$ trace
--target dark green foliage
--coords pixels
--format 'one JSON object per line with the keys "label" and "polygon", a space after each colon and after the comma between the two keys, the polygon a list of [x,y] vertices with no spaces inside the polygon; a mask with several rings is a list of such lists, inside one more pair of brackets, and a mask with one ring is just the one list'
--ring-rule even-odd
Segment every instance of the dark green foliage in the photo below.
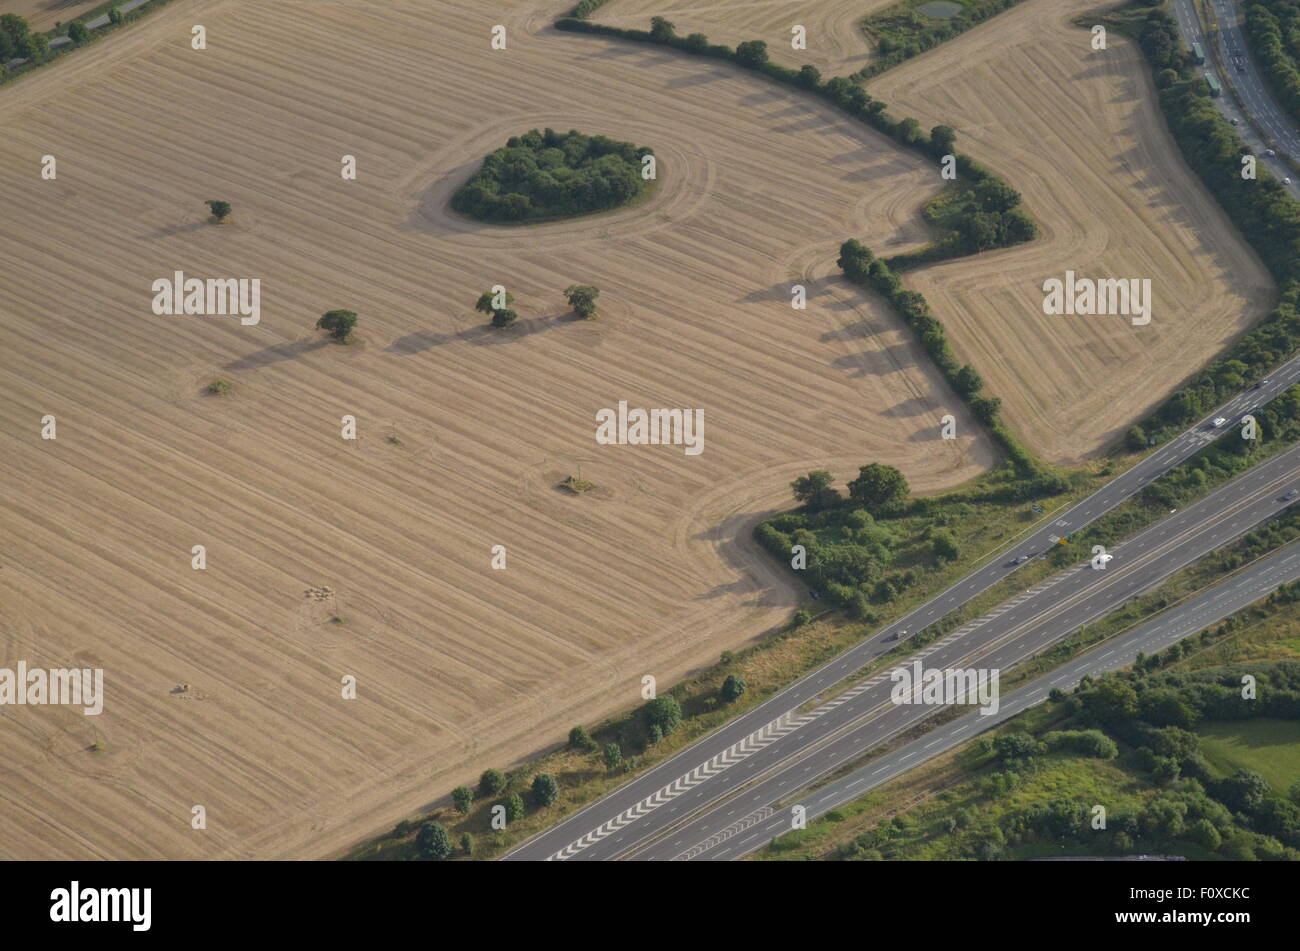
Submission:
{"label": "dark green foliage", "polygon": [[642,718],[647,731],[654,726],[658,726],[665,737],[675,731],[681,723],[682,712],[677,700],[670,695],[663,695],[647,702],[642,708]]}
{"label": "dark green foliage", "polygon": [[506,782],[504,775],[497,769],[488,769],[481,774],[478,786],[478,795],[483,798],[495,795],[505,788]]}
{"label": "dark green foliage", "polygon": [[652,153],[650,149],[600,136],[586,136],[574,130],[562,135],[549,128],[509,139],[506,146],[487,156],[479,170],[454,194],[450,205],[459,212],[483,220],[503,222],[580,215],[608,209],[624,203],[639,193],[646,183],[641,174],[641,158]]}
{"label": "dark green foliage", "polygon": [[602,761],[607,769],[612,770],[618,767],[622,762],[623,758],[621,749],[618,743],[614,742],[610,742],[602,749]]}
{"label": "dark green foliage", "polygon": [[534,805],[541,809],[553,804],[559,796],[559,786],[554,776],[549,774],[538,774],[533,781],[531,791]]}
{"label": "dark green foliage", "polygon": [[790,485],[795,500],[805,505],[811,510],[818,510],[832,505],[840,499],[839,491],[830,486],[834,479],[828,471],[818,470],[796,478]]}
{"label": "dark green foliage", "polygon": [[576,726],[569,732],[569,746],[574,749],[584,752],[591,752],[597,749],[597,745],[588,732],[583,726]]}
{"label": "dark green foliage", "polygon": [[511,793],[497,804],[503,806],[506,818],[508,822],[513,822],[523,818],[525,814],[525,805],[521,796],[516,793]]}
{"label": "dark green foliage", "polygon": [[518,319],[518,313],[511,308],[492,311],[491,324],[494,328],[503,329],[511,325]]}
{"label": "dark green foliage", "polygon": [[867,79],[944,42],[1014,5],[1021,0],[961,0],[962,11],[947,19],[930,17],[915,10],[916,0],[906,0],[868,17],[862,24],[864,31],[876,41],[875,54],[871,62],[856,75],[860,79]]}
{"label": "dark green foliage", "polygon": [[726,678],[721,689],[721,695],[726,702],[732,702],[738,699],[744,694],[747,689],[747,684],[744,678],[730,673]]}
{"label": "dark green foliage", "polygon": [[933,550],[936,558],[940,561],[955,561],[961,554],[955,538],[951,532],[945,531],[938,531],[933,533],[931,540]]}
{"label": "dark green foliage", "polygon": [[876,509],[905,499],[910,491],[905,477],[898,469],[885,465],[873,463],[860,467],[858,477],[847,484],[851,499],[864,505],[869,509]]}
{"label": "dark green foliage", "polygon": [[74,21],[68,25],[67,35],[74,44],[80,45],[88,40],[90,35],[90,30],[82,21]]}
{"label": "dark green foliage", "polygon": [[1118,754],[1118,747],[1115,742],[1099,730],[1069,730],[1050,732],[1042,737],[1049,752],[1064,752],[1103,759],[1114,759]]}
{"label": "dark green foliage", "polygon": [[821,75],[819,70],[815,67],[811,65],[804,65],[799,69],[798,79],[799,83],[806,88],[812,89],[820,85],[821,81]]}
{"label": "dark green foliage", "polygon": [[339,342],[347,342],[350,338],[357,322],[357,313],[347,310],[332,310],[321,316],[316,324],[316,328],[328,331],[333,339]]}
{"label": "dark green foliage", "polygon": [[219,223],[231,214],[232,208],[229,202],[222,200],[209,200],[205,203],[213,216]]}
{"label": "dark green foliage", "polygon": [[577,314],[584,318],[589,318],[596,314],[596,301],[600,293],[598,288],[588,285],[574,284],[565,289],[565,295],[570,305]]}
{"label": "dark green foliage", "polygon": [[472,806],[474,798],[473,790],[466,786],[459,786],[454,789],[451,794],[451,798],[454,806],[460,813],[467,814]]}
{"label": "dark green foliage", "polygon": [[1300,4],[1293,0],[1256,0],[1246,6],[1246,34],[1252,54],[1274,95],[1293,120],[1300,122]]}
{"label": "dark green foliage", "polygon": [[423,860],[443,860],[451,855],[453,848],[450,836],[445,828],[436,821],[428,820],[421,824],[416,840],[416,851]]}
{"label": "dark green foliage", "polygon": [[109,11],[108,16],[109,22],[114,25],[120,25],[124,20],[124,16],[119,8],[115,7]]}
{"label": "dark green foliage", "polygon": [[768,62],[768,55],[766,43],[760,40],[752,40],[743,42],[737,45],[735,53],[737,61],[743,65],[753,67],[760,66]]}
{"label": "dark green foliage", "polygon": [[651,27],[650,34],[653,39],[658,42],[664,43],[676,36],[675,31],[675,26],[665,18],[661,17],[653,17],[651,20]]}

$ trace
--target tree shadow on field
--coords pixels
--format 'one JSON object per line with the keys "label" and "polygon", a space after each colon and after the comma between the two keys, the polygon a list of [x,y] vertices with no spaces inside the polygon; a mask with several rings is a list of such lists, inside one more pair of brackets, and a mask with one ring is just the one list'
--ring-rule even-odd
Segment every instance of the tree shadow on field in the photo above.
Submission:
{"label": "tree shadow on field", "polygon": [[824,333],[818,339],[822,342],[830,342],[867,339],[879,333],[881,329],[864,320],[860,320],[844,327]]}
{"label": "tree shadow on field", "polygon": [[207,220],[180,224],[161,227],[153,232],[138,236],[147,240],[156,240],[171,237],[179,234],[188,233],[212,226]]}
{"label": "tree shadow on field", "polygon": [[897,404],[892,407],[881,412],[882,416],[890,418],[909,418],[923,415],[931,410],[930,401],[922,397],[913,397]]}
{"label": "tree shadow on field", "polygon": [[835,369],[849,374],[851,378],[881,377],[898,372],[903,367],[914,365],[907,344],[896,344],[882,349],[862,351],[858,353],[845,355],[834,359],[830,365]]}
{"label": "tree shadow on field", "polygon": [[392,342],[384,351],[405,356],[453,343],[467,343],[477,346],[494,346],[507,344],[522,337],[543,331],[551,327],[579,321],[580,317],[571,312],[555,317],[537,317],[520,319],[506,328],[495,328],[485,319],[484,323],[452,333],[421,331],[409,334]]}
{"label": "tree shadow on field", "polygon": [[787,100],[787,95],[783,92],[775,90],[766,89],[743,96],[737,102],[737,104],[744,107],[748,107]]}
{"label": "tree shadow on field", "polygon": [[807,105],[800,103],[791,103],[785,107],[763,115],[762,119],[775,119],[806,115],[810,109]]}
{"label": "tree shadow on field", "polygon": [[871,182],[896,176],[911,171],[905,163],[894,157],[876,156],[870,164],[841,176],[840,180],[844,182],[857,183]]}
{"label": "tree shadow on field", "polygon": [[630,64],[639,68],[651,68],[681,62],[680,56],[669,55],[661,53],[650,53]]}
{"label": "tree shadow on field", "polygon": [[[717,543],[716,550],[721,559],[741,577],[736,581],[718,585],[696,597],[695,601],[706,601],[733,594],[750,595],[742,600],[743,607],[798,607],[799,597],[794,591],[780,589],[755,578],[753,574],[756,560],[771,565],[779,570],[780,566],[758,547],[753,538],[753,530],[760,522],[777,514],[779,510],[774,509],[760,512],[739,513],[726,518],[717,526],[695,534],[692,540]],[[755,639],[760,639],[783,628],[786,622],[782,621],[757,635]]]}
{"label": "tree shadow on field", "polygon": [[681,76],[668,80],[664,85],[664,89],[679,89],[711,82],[727,78],[728,74],[721,70],[715,70],[710,72]]}
{"label": "tree shadow on field", "polygon": [[786,133],[809,132],[839,123],[832,117],[822,114],[813,114],[800,121],[796,121],[773,127],[771,131],[775,133]]}
{"label": "tree shadow on field", "polygon": [[254,369],[297,358],[328,345],[330,340],[303,340],[274,345],[227,364],[224,368],[231,371]]}
{"label": "tree shadow on field", "polygon": [[789,303],[792,299],[792,286],[796,284],[803,284],[806,290],[806,300],[811,301],[819,297],[825,296],[828,292],[815,281],[808,281],[796,278],[790,280],[776,283],[767,288],[756,290],[736,299],[736,303],[777,302]]}
{"label": "tree shadow on field", "polygon": [[924,426],[917,429],[907,438],[911,442],[928,442],[941,440],[941,426],[937,425]]}
{"label": "tree shadow on field", "polygon": [[612,44],[594,52],[588,53],[579,58],[583,60],[594,60],[635,57],[643,52],[621,44]]}

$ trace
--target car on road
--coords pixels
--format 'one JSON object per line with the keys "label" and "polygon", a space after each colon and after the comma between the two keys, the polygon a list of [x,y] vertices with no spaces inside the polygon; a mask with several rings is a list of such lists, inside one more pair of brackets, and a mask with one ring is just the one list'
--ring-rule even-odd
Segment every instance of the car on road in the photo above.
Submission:
{"label": "car on road", "polygon": [[1285,494],[1283,498],[1284,501],[1291,501],[1295,499],[1300,496],[1300,490],[1293,489]]}
{"label": "car on road", "polygon": [[1276,153],[1274,149],[1269,148],[1264,151],[1265,156],[1271,157],[1275,157]]}
{"label": "car on road", "polygon": [[1236,71],[1243,74],[1245,73],[1245,69],[1243,64],[1237,62],[1236,67]]}
{"label": "car on road", "polygon": [[908,629],[902,629],[889,636],[888,640],[896,641],[908,636]]}
{"label": "car on road", "polygon": [[1218,417],[1213,420],[1212,424],[1212,428],[1219,428],[1224,425],[1228,420],[1224,417]]}
{"label": "car on road", "polygon": [[1287,185],[1291,185],[1292,181],[1289,177],[1284,177],[1283,179],[1283,183]]}
{"label": "car on road", "polygon": [[1230,123],[1235,126],[1239,124],[1239,120],[1237,118],[1233,117],[1234,118],[1230,118]]}
{"label": "car on road", "polygon": [[1008,564],[1008,566],[1017,566],[1026,562],[1029,560],[1030,556],[1026,554],[1023,554],[1012,559]]}
{"label": "car on road", "polygon": [[1269,384],[1271,380],[1266,379],[1257,382],[1253,387],[1253,389],[1259,389]]}

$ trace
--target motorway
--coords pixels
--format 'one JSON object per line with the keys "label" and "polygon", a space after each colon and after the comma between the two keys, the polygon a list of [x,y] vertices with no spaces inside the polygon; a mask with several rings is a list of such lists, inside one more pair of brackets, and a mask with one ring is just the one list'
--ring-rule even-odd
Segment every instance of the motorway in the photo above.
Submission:
{"label": "motorway", "polygon": [[[1150,620],[1102,644],[1002,697],[998,712],[988,716],[975,711],[871,761],[858,770],[820,788],[799,800],[807,821],[854,800],[874,788],[932,758],[946,752],[1047,698],[1052,689],[1078,683],[1081,678],[1128,667],[1140,652],[1151,655],[1210,626],[1270,594],[1280,585],[1300,580],[1300,542],[1257,561],[1230,578]],[[792,829],[792,806],[777,811],[767,808],[761,818],[726,837],[708,841],[689,857],[705,860],[735,860],[755,851],[777,836]]]}
{"label": "motorway", "polygon": [[[1293,180],[1287,188],[1293,196],[1300,197],[1300,182],[1296,173],[1279,158],[1270,158],[1264,155],[1265,148],[1272,148],[1300,162],[1300,136],[1290,119],[1273,98],[1250,56],[1244,34],[1244,16],[1239,5],[1227,0],[1209,0],[1218,26],[1218,47],[1224,68],[1232,70],[1232,76],[1225,76],[1214,64],[1211,50],[1191,0],[1173,0],[1172,11],[1186,45],[1190,49],[1192,42],[1200,43],[1206,54],[1206,63],[1198,68],[1216,73],[1224,89],[1224,95],[1214,100],[1222,113],[1230,119],[1238,119],[1237,131],[1263,164],[1281,181],[1288,177]],[[1230,100],[1233,87],[1240,96],[1249,116]],[[1238,57],[1243,71],[1234,68]],[[1255,129],[1262,130],[1265,138],[1261,140]]]}
{"label": "motorway", "polygon": [[[1300,484],[1300,446],[1248,471],[1175,517],[1164,519],[1113,550],[1113,559],[1103,571],[1082,565],[1067,570],[899,663],[908,668],[912,660],[923,659],[925,669],[1006,671],[1105,615],[1293,503],[1282,496]],[[642,840],[633,858],[653,860],[692,859],[767,818],[775,804],[903,733],[944,708],[933,704],[900,705],[890,700],[894,684],[884,671],[808,715],[806,726],[781,749],[762,750],[751,758],[752,767],[719,776],[712,793],[726,792],[727,796],[649,843]]]}
{"label": "motorway", "polygon": [[[804,723],[795,713],[799,708],[893,648],[895,634],[919,632],[1006,578],[1020,566],[1013,562],[1019,555],[1038,556],[1050,549],[1053,537],[1076,531],[1100,517],[1233,427],[1246,413],[1270,400],[1300,378],[1299,356],[1273,371],[1266,386],[1244,392],[1064,513],[1043,518],[1016,541],[959,582],[767,701],[509,853],[504,860],[593,859],[616,857],[674,825],[690,812],[704,807],[728,791],[735,780],[719,783],[716,779],[764,749],[784,750]],[[1208,421],[1223,415],[1229,423],[1212,429]],[[736,772],[753,774],[752,766]]]}

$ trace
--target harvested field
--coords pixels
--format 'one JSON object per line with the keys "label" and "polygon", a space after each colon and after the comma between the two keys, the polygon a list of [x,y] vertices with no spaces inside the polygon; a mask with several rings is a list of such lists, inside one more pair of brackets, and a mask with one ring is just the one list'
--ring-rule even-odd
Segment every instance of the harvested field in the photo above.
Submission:
{"label": "harvested field", "polygon": [[[711,3],[694,0],[614,0],[594,13],[594,22],[631,29],[648,29],[650,17],[663,16],[673,22],[679,35],[702,31],[713,42],[733,46],[742,41],[758,39],[766,41],[772,61],[793,69],[811,63],[827,76],[851,74],[862,68],[870,57],[871,42],[858,26],[868,15],[892,5],[898,0],[737,0],[733,2]],[[791,48],[792,26],[805,26],[807,50],[797,51]]]}
{"label": "harvested field", "polygon": [[[880,76],[867,87],[898,116],[914,115],[926,129],[943,121],[958,129],[958,147],[990,167],[1021,191],[1043,234],[1031,245],[973,256],[908,274],[904,282],[927,297],[961,357],[976,366],[1004,403],[1005,418],[1031,447],[1050,460],[1070,464],[1108,445],[1267,311],[1275,294],[1269,275],[1180,156],[1167,132],[1138,48],[1113,32],[1106,51],[1091,51],[1089,31],[1069,25],[1079,6],[1067,0],[1028,0],[967,33]],[[1069,269],[1081,277],[1151,278],[1155,306],[1149,326],[1133,326],[1127,317],[1044,316],[1042,282]]]}
{"label": "harvested field", "polygon": [[[101,717],[62,707],[0,707],[0,856],[7,858],[298,858],[330,855],[447,794],[453,786],[561,740],[570,727],[636,703],[645,673],[664,684],[785,622],[799,596],[748,534],[758,518],[789,503],[788,480],[812,468],[831,468],[842,483],[868,460],[898,464],[920,491],[962,482],[991,464],[988,447],[897,320],[832,275],[838,241],[855,233],[878,249],[916,247],[925,240],[917,210],[937,189],[934,167],[816,102],[720,64],[549,30],[557,6],[515,8],[506,52],[487,49],[492,15],[475,3],[177,2],[127,31],[0,92],[0,197],[7,215],[0,241],[0,404],[0,667],[104,667],[106,699]],[[645,203],[595,218],[523,228],[485,226],[449,215],[445,199],[509,135],[548,125],[626,138],[656,149],[661,179]],[[704,408],[706,449],[596,445],[594,413],[625,398],[632,406]],[[173,274],[262,280],[261,322],[151,313],[151,282]],[[471,308],[480,291],[500,281],[517,296],[518,326],[494,333]],[[341,306],[360,313],[357,344],[328,345],[311,328],[320,312]],[[601,319],[573,321],[560,292],[573,281],[600,285]],[[201,203],[215,197],[234,204],[230,222],[212,226]],[[578,497],[555,487],[577,468],[597,488]],[[201,11],[209,49],[191,51],[187,30]],[[932,438],[949,411],[965,436],[952,443]],[[808,284],[809,309],[792,310],[788,287]],[[39,180],[39,159],[56,155],[58,180]],[[340,179],[342,155],[358,157],[358,181]],[[508,569],[491,570],[491,546],[507,546]],[[344,414],[357,417],[359,439],[339,438]],[[357,677],[357,700],[339,697],[343,676]],[[191,568],[193,545],[207,546],[207,570]],[[193,805],[206,807],[207,830],[190,829]],[[57,417],[57,439],[39,438],[44,415]],[[217,377],[232,384],[224,396],[201,392]]]}

